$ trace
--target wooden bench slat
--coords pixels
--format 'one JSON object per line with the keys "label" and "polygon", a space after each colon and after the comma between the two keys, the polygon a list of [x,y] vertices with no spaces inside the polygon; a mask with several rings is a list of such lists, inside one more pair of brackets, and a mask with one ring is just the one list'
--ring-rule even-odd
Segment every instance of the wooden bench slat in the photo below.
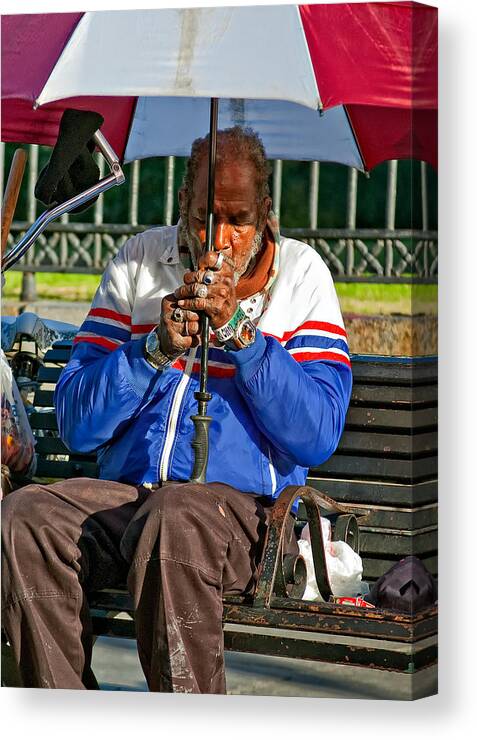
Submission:
{"label": "wooden bench slat", "polygon": [[414,555],[420,557],[437,551],[437,527],[433,527],[426,531],[404,534],[385,532],[369,531],[365,525],[360,531],[360,555],[364,557],[371,554],[384,555],[391,553],[402,558],[410,555]]}
{"label": "wooden bench slat", "polygon": [[38,373],[38,378],[37,378],[40,383],[52,383],[56,384],[61,373],[63,368],[56,366],[41,366]]}
{"label": "wooden bench slat", "polygon": [[375,433],[344,429],[337,451],[346,452],[381,453],[387,456],[395,455],[408,456],[415,456],[437,451],[437,432],[426,432],[415,435]]}
{"label": "wooden bench slat", "polygon": [[50,412],[47,411],[43,412],[33,412],[29,417],[30,426],[34,432],[40,430],[45,430],[58,431],[58,426],[56,416],[53,410]]}
{"label": "wooden bench slat", "polygon": [[46,351],[43,359],[45,363],[57,363],[63,365],[65,365],[69,360],[71,352],[71,345],[62,345],[55,343],[54,347]]}
{"label": "wooden bench slat", "polygon": [[391,385],[414,385],[437,382],[437,361],[434,357],[414,359],[409,362],[409,358],[392,358],[374,361],[362,356],[351,355],[351,361],[354,383],[385,383]]}
{"label": "wooden bench slat", "polygon": [[87,460],[75,461],[58,461],[46,460],[40,457],[38,461],[35,477],[40,478],[48,478],[53,479],[81,477],[87,477],[98,478],[98,468],[96,463]]}
{"label": "wooden bench slat", "polygon": [[34,396],[34,405],[38,407],[45,407],[47,408],[54,407],[54,390],[47,390],[40,388],[35,391]]}
{"label": "wooden bench slat", "polygon": [[386,459],[378,457],[368,457],[359,455],[343,455],[336,452],[330,459],[317,468],[312,469],[311,473],[314,477],[318,476],[322,477],[327,476],[335,478],[343,477],[360,479],[365,478],[372,480],[393,480],[397,482],[410,483],[437,477],[437,455],[414,460]]}
{"label": "wooden bench slat", "polygon": [[66,455],[74,457],[75,461],[80,457],[80,461],[84,460],[96,464],[96,455],[94,454],[73,453],[69,449],[59,437],[45,436],[47,437],[37,437],[36,442],[35,451],[41,455]]}
{"label": "wooden bench slat", "polygon": [[352,480],[344,478],[321,478],[317,472],[316,475],[310,474],[306,484],[316,488],[340,503],[353,503],[376,505],[382,505],[410,507],[434,503],[437,501],[438,491],[438,485],[437,480],[416,483],[406,484],[380,480]]}
{"label": "wooden bench slat", "polygon": [[438,387],[436,383],[426,385],[410,386],[394,386],[371,384],[364,384],[354,383],[351,398],[351,404],[358,405],[367,405],[377,407],[384,405],[388,405],[393,407],[399,406],[436,405],[438,398]]}
{"label": "wooden bench slat", "polygon": [[[356,503],[348,497],[345,503],[352,508],[356,516],[365,511],[365,515],[360,521],[360,529],[369,527],[395,530],[415,531],[437,525],[438,519],[438,507],[436,503],[410,508],[400,508],[382,505],[370,509],[370,504]],[[306,521],[306,514],[304,505],[300,504],[298,510],[297,517],[299,521]]]}
{"label": "wooden bench slat", "polygon": [[437,642],[435,638],[432,645],[425,645],[421,648],[418,643],[414,644],[412,650],[398,650],[383,641],[383,647],[379,646],[379,640],[363,640],[364,644],[350,644],[345,640],[341,641],[328,639],[312,640],[307,635],[301,636],[299,631],[291,631],[285,635],[271,631],[266,632],[257,627],[258,634],[252,641],[248,631],[228,629],[224,629],[224,643],[227,650],[257,653],[281,657],[292,657],[304,660],[317,660],[337,664],[368,667],[372,666],[387,670],[407,673],[434,664],[437,659]]}
{"label": "wooden bench slat", "polygon": [[[417,638],[422,639],[434,634],[436,618],[435,608],[429,608],[413,618],[411,615],[399,615],[389,610],[373,609],[372,615],[361,608],[314,601],[306,601],[273,596],[269,607],[259,608],[253,605],[246,597],[234,596],[224,596],[223,601],[223,623],[247,626],[261,626],[266,622],[267,626],[288,629],[327,634],[346,634],[351,636],[377,638],[411,643]],[[117,612],[134,616],[132,596],[125,590],[113,590],[105,589],[91,594],[88,599],[90,607],[96,615]]]}
{"label": "wooden bench slat", "polygon": [[424,409],[373,409],[350,406],[346,418],[346,428],[355,427],[359,427],[361,430],[366,429],[381,428],[386,429],[406,429],[411,430],[421,428],[431,428],[437,426],[437,407],[433,407]]}
{"label": "wooden bench slat", "polygon": [[384,529],[404,530],[413,531],[432,526],[437,526],[438,518],[438,508],[437,503],[429,505],[406,510],[383,507],[371,510],[366,516],[363,521],[362,527],[380,527]]}

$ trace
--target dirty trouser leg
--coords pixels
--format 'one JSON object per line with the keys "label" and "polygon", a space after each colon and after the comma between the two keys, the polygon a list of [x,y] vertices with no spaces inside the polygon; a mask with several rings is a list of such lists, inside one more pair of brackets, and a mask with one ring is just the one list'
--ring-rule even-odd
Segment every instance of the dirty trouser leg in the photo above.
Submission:
{"label": "dirty trouser leg", "polygon": [[151,494],[137,511],[124,536],[121,548],[125,558],[132,563],[128,578],[128,586],[134,598],[136,610],[135,616],[139,656],[151,691],[195,693],[225,693],[225,683],[222,617],[222,594],[250,592],[254,587],[269,514],[257,496],[237,491],[226,485],[215,483],[206,485],[188,484],[169,484]]}
{"label": "dirty trouser leg", "polygon": [[88,610],[84,591],[116,585],[126,577],[127,567],[119,553],[119,542],[127,525],[144,495],[134,487],[116,483],[81,478],[69,480],[49,486],[31,485],[10,494],[2,503],[2,623],[11,644],[25,687],[62,688],[97,688],[90,667],[92,641]]}

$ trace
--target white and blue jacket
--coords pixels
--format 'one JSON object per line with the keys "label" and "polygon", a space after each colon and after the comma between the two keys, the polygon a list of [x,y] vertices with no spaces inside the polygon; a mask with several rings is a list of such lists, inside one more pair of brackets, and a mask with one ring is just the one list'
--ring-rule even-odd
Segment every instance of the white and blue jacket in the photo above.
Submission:
{"label": "white and blue jacket", "polygon": [[[207,410],[213,420],[210,426],[207,480],[223,482],[243,491],[276,497],[285,486],[305,483],[308,467],[319,465],[333,454],[342,433],[351,391],[352,377],[346,335],[331,275],[323,260],[310,246],[292,239],[277,237],[273,279],[267,290],[239,302],[258,327],[255,344],[239,352],[226,352],[210,344],[208,388],[213,395]],[[180,259],[177,226],[151,229],[128,240],[107,267],[88,314],[77,335],[71,359],[61,375],[54,394],[60,435],[70,449],[82,453],[97,452],[101,478],[137,484],[189,479],[192,473],[194,428],[190,417],[196,413],[200,350],[192,350],[164,371],[156,371],[143,357],[146,334],[160,321],[161,299],[182,284],[185,268]]]}

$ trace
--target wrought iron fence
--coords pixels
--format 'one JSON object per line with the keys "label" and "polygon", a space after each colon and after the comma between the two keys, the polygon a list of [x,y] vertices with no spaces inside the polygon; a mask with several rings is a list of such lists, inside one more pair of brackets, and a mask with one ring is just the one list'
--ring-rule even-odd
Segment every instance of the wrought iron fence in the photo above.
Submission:
{"label": "wrought iron fence", "polygon": [[[324,259],[336,280],[352,282],[436,282],[438,272],[437,231],[429,229],[428,189],[427,184],[428,173],[425,163],[420,163],[421,228],[396,228],[396,214],[398,171],[398,161],[394,160],[387,164],[387,184],[384,228],[357,228],[358,171],[350,167],[348,173],[345,224],[339,228],[323,228],[318,225],[320,162],[309,163],[308,224],[300,228],[288,228],[282,225],[282,233],[310,243]],[[43,272],[102,273],[106,265],[129,236],[147,228],[138,222],[141,162],[134,162],[130,167],[128,190],[128,223],[104,223],[103,195],[95,203],[93,223],[71,222],[66,214],[59,223],[50,225],[15,268],[27,273]],[[37,211],[34,189],[38,174],[38,146],[30,145],[27,185],[28,191],[26,221],[14,221],[8,243],[14,244],[35,218]],[[163,222],[170,225],[173,219],[175,196],[174,187],[175,157],[166,157],[163,204]],[[281,160],[273,163],[273,201],[275,213],[280,216],[282,197],[286,197],[287,185]],[[0,144],[0,172],[2,193],[4,172],[4,144]]]}

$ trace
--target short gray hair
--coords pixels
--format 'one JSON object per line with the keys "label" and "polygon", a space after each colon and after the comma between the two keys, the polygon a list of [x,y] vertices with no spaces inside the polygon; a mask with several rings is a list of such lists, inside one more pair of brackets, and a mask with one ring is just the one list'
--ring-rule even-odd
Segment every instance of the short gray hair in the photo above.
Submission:
{"label": "short gray hair", "polygon": [[[263,144],[258,134],[252,129],[248,127],[235,126],[217,132],[217,153],[216,160],[217,164],[224,160],[230,153],[238,160],[247,160],[253,165],[256,175],[257,200],[259,202],[269,195],[268,179],[271,172],[271,168],[267,160]],[[203,157],[208,155],[209,135],[194,141],[192,145],[190,157],[187,161],[182,186],[186,201],[185,207],[188,208],[190,201],[194,182],[199,165]]]}

